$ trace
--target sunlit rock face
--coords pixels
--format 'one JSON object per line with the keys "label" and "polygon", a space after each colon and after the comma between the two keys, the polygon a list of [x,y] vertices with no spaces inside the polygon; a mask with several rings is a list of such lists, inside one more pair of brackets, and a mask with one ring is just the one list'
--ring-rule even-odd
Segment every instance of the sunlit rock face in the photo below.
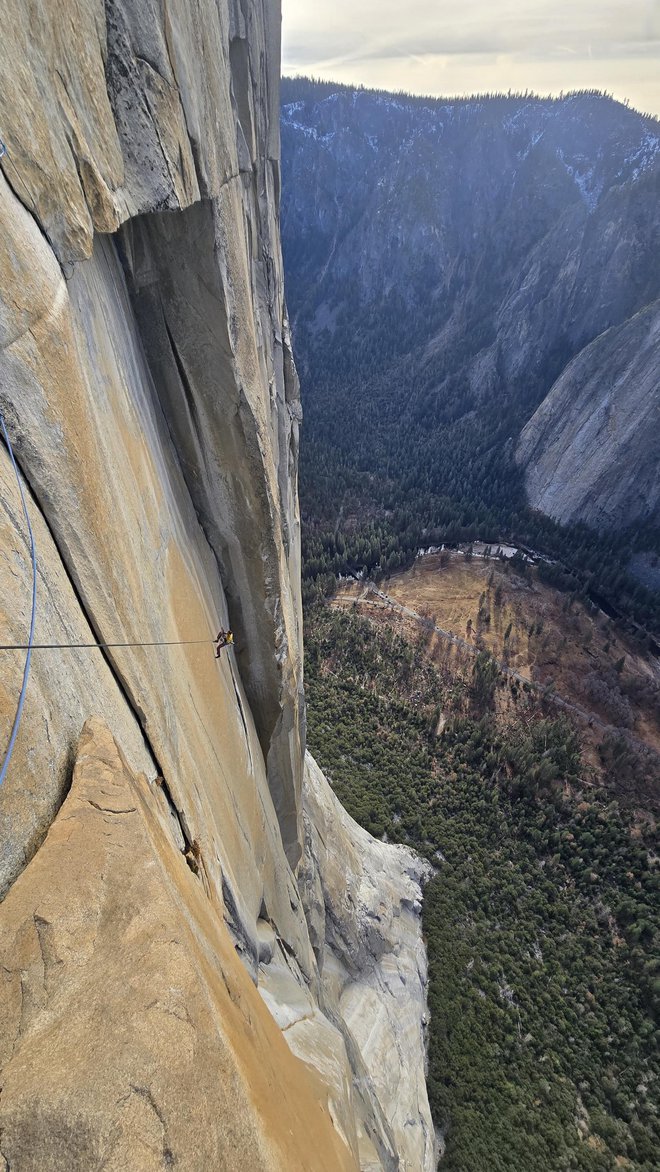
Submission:
{"label": "sunlit rock face", "polygon": [[352,1169],[356,1163],[329,1120],[324,1089],[292,1055],[233,949],[212,891],[189,870],[154,802],[146,776],[133,774],[104,723],[95,717],[86,723],[78,748],[72,787],[39,852],[8,893],[0,919],[3,1096],[1,1154],[6,1168],[57,1170],[103,1168],[144,1172],[173,1167],[253,1172],[287,1168]]}
{"label": "sunlit rock face", "polygon": [[[0,403],[25,481],[38,552],[37,643],[140,643],[140,647],[35,651],[23,721],[0,803],[0,925],[3,948],[0,1153],[11,1169],[162,1168],[410,1168],[384,1088],[355,1089],[372,1060],[321,962],[324,940],[312,941],[305,906],[304,738],[297,461],[300,408],[283,297],[279,233],[279,9],[274,3],[57,0],[34,11],[10,0],[0,53],[0,133],[8,149],[0,164]],[[24,643],[28,627],[31,574],[18,490],[5,451],[0,452],[0,613],[4,643]],[[0,712],[5,743],[20,688],[23,655],[10,651],[3,660]],[[310,1044],[287,1047],[285,1021],[307,997],[320,1030]],[[420,956],[417,911],[387,948]],[[286,976],[264,999],[257,994],[269,951],[273,968],[286,956]],[[405,1055],[415,1087],[424,1070],[422,1027]],[[236,648],[214,659],[212,639],[221,625],[235,630]],[[350,961],[350,933],[342,964],[368,970],[369,956]],[[414,1127],[431,1128],[422,1098]],[[424,1005],[414,993],[410,1010],[420,1023]]]}

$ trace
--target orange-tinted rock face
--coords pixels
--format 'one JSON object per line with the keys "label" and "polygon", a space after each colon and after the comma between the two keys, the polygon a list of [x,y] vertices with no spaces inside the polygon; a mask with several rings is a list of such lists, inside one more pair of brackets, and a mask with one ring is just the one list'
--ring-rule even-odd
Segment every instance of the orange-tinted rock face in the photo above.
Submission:
{"label": "orange-tinted rock face", "polygon": [[0,1051],[3,1091],[0,1107],[0,1152],[9,1168],[67,1170],[96,1168],[144,1170],[178,1167],[194,1170],[351,1169],[357,1165],[330,1122],[324,1088],[291,1053],[238,958],[217,907],[177,849],[157,812],[158,802],[145,777],[132,774],[104,723],[92,718],[82,733],[71,790],[40,850],[8,894],[0,920],[0,1018],[3,1023]]}

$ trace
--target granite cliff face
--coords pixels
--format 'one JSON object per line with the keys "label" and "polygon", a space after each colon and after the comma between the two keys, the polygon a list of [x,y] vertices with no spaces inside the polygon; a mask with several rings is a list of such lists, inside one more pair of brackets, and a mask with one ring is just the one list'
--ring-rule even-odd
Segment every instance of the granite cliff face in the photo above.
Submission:
{"label": "granite cliff face", "polygon": [[[297,463],[300,408],[283,299],[279,235],[279,6],[253,0],[141,3],[136,0],[64,0],[38,9],[10,0],[0,52],[0,133],[8,149],[0,164],[0,403],[25,480],[39,557],[37,643],[160,643],[169,645],[35,652],[20,736],[0,800],[0,1021],[0,1168],[237,1169],[433,1168],[434,1154],[423,1077],[424,961],[417,918],[421,873],[412,857],[373,842],[368,895],[349,901],[350,878],[337,860],[366,852],[360,831],[336,810],[323,832],[330,793],[312,764],[305,787]],[[1,449],[0,608],[4,643],[25,642],[31,582],[24,526],[7,453]],[[5,730],[12,720],[22,674],[22,653],[4,652],[0,706]],[[211,640],[221,623],[234,629],[237,649],[214,661]],[[405,1092],[381,1077],[394,1046]],[[402,1009],[392,1016],[382,1005],[390,995]]]}
{"label": "granite cliff face", "polygon": [[[646,404],[638,423],[633,418],[641,405],[635,354],[642,313],[660,297],[660,132],[659,123],[601,95],[585,93],[554,100],[517,96],[443,101],[364,91],[298,79],[284,82],[282,114],[283,172],[283,241],[297,358],[304,380],[309,439],[341,454],[357,471],[415,482],[418,497],[429,490],[457,499],[485,497],[489,508],[500,497],[511,508],[510,485],[525,478],[529,503],[564,520],[581,520],[603,529],[657,517],[658,473],[649,468],[651,397],[658,397],[657,375],[645,367]],[[599,399],[594,387],[616,334],[619,376],[615,413],[622,426],[610,426],[606,452],[585,464],[577,430],[566,426],[561,407],[571,397],[573,421],[587,416]],[[641,489],[632,485],[640,464],[646,469]],[[456,452],[469,448],[472,459],[458,466]],[[401,447],[415,454],[402,469]],[[519,435],[527,423],[527,431],[514,460]],[[354,427],[339,426],[349,411]],[[495,470],[493,450],[503,453]]]}
{"label": "granite cliff face", "polygon": [[562,522],[584,521],[603,530],[622,528],[660,515],[660,469],[658,465],[658,436],[660,428],[660,302],[656,302],[621,325],[604,332],[568,366],[522,432],[516,458],[527,469],[526,482],[530,503]]}

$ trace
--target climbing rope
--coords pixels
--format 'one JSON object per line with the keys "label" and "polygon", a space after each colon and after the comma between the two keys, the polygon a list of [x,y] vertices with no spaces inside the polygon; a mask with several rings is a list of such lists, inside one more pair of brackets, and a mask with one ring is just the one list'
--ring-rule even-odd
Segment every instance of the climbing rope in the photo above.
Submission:
{"label": "climbing rope", "polygon": [[26,656],[21,690],[8,746],[0,773],[0,786],[3,783],[12,755],[21,720],[26,695],[34,637],[36,613],[37,568],[36,547],[24,492],[19,472],[3,416],[0,411],[0,425],[17,481],[30,542],[32,569],[33,578],[32,583],[31,617],[28,643],[20,648],[27,651]]}
{"label": "climbing rope", "polygon": [[26,650],[29,646],[31,650],[76,649],[107,648],[152,647],[202,645],[217,644],[217,639],[207,639],[172,641],[144,642],[121,642],[113,643],[99,642],[64,644],[0,644],[0,651],[7,650]]}
{"label": "climbing rope", "polygon": [[129,642],[34,643],[36,612],[37,570],[36,546],[20,475],[2,413],[0,411],[0,427],[10,458],[18,486],[24,515],[29,536],[33,577],[31,615],[28,643],[0,644],[0,651],[27,651],[21,690],[8,746],[0,772],[0,785],[2,785],[10,763],[20,725],[27,689],[32,653],[37,650],[102,649],[215,645],[217,659],[223,647],[233,647],[233,638],[230,632],[221,631],[217,637],[190,640]]}

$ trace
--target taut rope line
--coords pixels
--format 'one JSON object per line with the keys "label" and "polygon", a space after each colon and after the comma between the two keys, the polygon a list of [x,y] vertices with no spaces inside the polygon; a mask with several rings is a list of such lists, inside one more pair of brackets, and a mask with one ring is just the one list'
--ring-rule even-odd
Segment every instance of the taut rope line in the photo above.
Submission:
{"label": "taut rope line", "polygon": [[35,643],[29,644],[0,644],[0,651],[13,650],[25,650],[29,645],[32,650],[69,649],[112,648],[147,647],[202,645],[216,644],[217,640],[206,638],[207,639],[172,641],[136,642],[98,642],[67,644],[41,644]]}
{"label": "taut rope line", "polygon": [[28,642],[21,644],[0,644],[0,651],[27,651],[21,690],[7,750],[0,771],[0,786],[4,780],[11,759],[20,725],[26,694],[32,654],[34,650],[61,650],[137,648],[214,645],[216,660],[224,648],[231,649],[234,645],[233,633],[221,629],[216,638],[190,639],[186,640],[66,643],[35,643],[34,638],[36,613],[37,563],[36,547],[23,487],[4,419],[0,411],[0,426],[17,481],[30,542],[33,581],[31,616]]}

